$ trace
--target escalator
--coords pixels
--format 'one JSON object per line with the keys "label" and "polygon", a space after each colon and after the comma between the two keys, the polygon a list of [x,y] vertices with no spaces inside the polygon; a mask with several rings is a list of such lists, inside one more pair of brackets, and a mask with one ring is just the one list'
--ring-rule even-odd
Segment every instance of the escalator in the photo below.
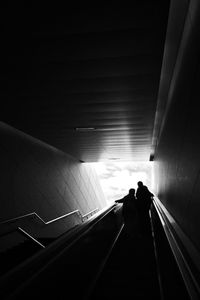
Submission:
{"label": "escalator", "polygon": [[160,295],[158,279],[156,269],[156,265],[153,246],[151,237],[147,236],[139,238],[129,238],[123,230],[119,237],[106,264],[106,265],[100,276],[96,285],[90,295],[89,299],[99,300],[100,299],[153,299],[157,300],[160,299]]}
{"label": "escalator", "polygon": [[[187,300],[194,300],[199,299],[199,294],[191,288],[192,283],[183,277],[183,272],[172,250],[169,240],[165,232],[167,225],[157,212],[154,204],[152,204],[149,214],[149,224],[142,236],[132,232],[127,232],[124,227],[117,239],[115,244],[111,251],[106,263],[103,268],[96,281],[91,288],[89,294],[84,298],[85,300],[116,299],[137,299],[174,300],[178,299]],[[192,271],[192,264],[189,269]],[[192,276],[193,280],[196,277]],[[191,274],[195,274],[193,271]]]}
{"label": "escalator", "polygon": [[111,211],[92,227],[74,242],[69,248],[65,248],[58,254],[48,262],[44,264],[42,268],[17,288],[15,292],[10,295],[8,299],[34,299],[37,297],[46,298],[65,299],[73,297],[83,299],[114,299],[119,297],[123,299],[128,299],[133,296],[136,299],[145,299],[150,296],[153,299],[160,299],[159,294],[159,288],[156,271],[153,247],[151,236],[147,236],[139,239],[127,236],[123,223],[118,222],[115,214]]}
{"label": "escalator", "polygon": [[[181,300],[190,299],[186,291],[183,283],[174,271],[176,263],[171,254],[166,255],[167,259],[164,265],[164,272],[168,275],[163,278],[169,282],[166,294],[166,288],[164,294],[160,281],[160,265],[164,264],[156,258],[155,251],[155,247],[151,227],[149,222],[149,232],[143,236],[131,235],[127,234],[126,228],[123,223],[119,213],[120,209],[116,210],[118,206],[114,206],[105,213],[88,221],[81,230],[76,231],[69,236],[63,236],[61,240],[56,241],[39,252],[29,263],[25,263],[23,268],[19,267],[17,271],[5,280],[0,283],[1,297],[2,300],[34,299],[38,298],[63,300],[68,299],[97,300],[102,299],[143,299],[166,300],[177,299],[177,293],[181,296]],[[173,291],[175,285],[178,277],[179,286],[177,292]],[[162,261],[165,261],[165,255],[162,254]],[[163,240],[159,239],[159,243],[163,244]],[[162,250],[163,254],[166,249]]]}

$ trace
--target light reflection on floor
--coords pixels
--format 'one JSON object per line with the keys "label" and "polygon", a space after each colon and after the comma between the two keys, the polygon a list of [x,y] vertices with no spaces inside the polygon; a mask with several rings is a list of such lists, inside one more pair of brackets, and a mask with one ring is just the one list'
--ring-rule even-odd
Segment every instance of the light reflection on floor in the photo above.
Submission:
{"label": "light reflection on floor", "polygon": [[137,182],[142,180],[144,184],[148,186],[150,190],[153,188],[153,172],[152,170],[153,162],[113,162],[101,162],[97,163],[92,163],[99,177],[100,183],[101,185],[107,200],[110,203],[125,196],[130,188],[137,188]]}

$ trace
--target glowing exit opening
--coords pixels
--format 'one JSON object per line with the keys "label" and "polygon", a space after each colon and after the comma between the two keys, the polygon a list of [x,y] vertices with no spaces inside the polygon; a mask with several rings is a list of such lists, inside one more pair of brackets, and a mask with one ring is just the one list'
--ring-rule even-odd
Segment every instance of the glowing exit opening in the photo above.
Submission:
{"label": "glowing exit opening", "polygon": [[92,163],[93,167],[94,167],[99,178],[100,183],[103,191],[108,202],[110,203],[125,196],[130,188],[134,188],[137,189],[137,182],[141,181],[152,191],[154,190],[153,161],[147,162],[106,162]]}

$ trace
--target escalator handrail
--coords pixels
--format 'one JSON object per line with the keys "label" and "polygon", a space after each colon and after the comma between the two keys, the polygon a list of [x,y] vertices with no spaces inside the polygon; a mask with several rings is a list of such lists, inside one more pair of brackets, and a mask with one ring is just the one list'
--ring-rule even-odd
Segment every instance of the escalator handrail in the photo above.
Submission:
{"label": "escalator handrail", "polygon": [[153,204],[157,212],[162,225],[166,236],[170,246],[173,253],[182,276],[191,299],[199,299],[200,295],[200,283],[198,279],[198,276],[200,268],[200,254],[199,252],[192,242],[186,235],[182,230],[176,221],[169,212],[159,199],[155,196],[153,200]]}

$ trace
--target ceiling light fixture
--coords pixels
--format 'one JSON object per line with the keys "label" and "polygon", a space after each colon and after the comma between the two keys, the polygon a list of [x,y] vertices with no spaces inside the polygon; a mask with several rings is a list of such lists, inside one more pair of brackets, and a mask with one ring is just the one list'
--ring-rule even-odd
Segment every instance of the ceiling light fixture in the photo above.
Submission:
{"label": "ceiling light fixture", "polygon": [[75,130],[78,131],[93,131],[96,129],[93,127],[76,127]]}

